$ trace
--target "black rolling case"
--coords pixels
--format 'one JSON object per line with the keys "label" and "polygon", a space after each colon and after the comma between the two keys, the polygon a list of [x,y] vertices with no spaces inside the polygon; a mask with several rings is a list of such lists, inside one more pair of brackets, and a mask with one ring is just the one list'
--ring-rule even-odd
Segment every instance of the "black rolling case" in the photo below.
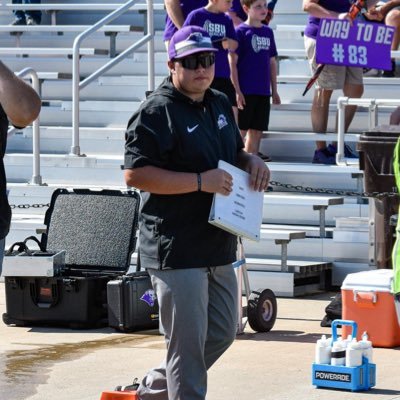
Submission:
{"label": "black rolling case", "polygon": [[[65,250],[65,265],[59,266],[52,271],[47,268],[36,268],[41,271],[40,276],[35,276],[35,266],[42,263],[33,255],[21,258],[13,256],[5,257],[5,263],[10,262],[5,278],[6,298],[6,312],[3,316],[3,320],[6,324],[25,325],[45,325],[56,326],[61,325],[76,328],[89,328],[107,325],[107,283],[118,276],[126,273],[129,267],[131,256],[135,248],[139,205],[139,194],[133,191],[125,192],[112,190],[94,191],[83,189],[67,190],[58,188],[53,194],[44,222],[47,228],[41,239],[41,248],[45,251],[43,260],[50,260],[46,255],[61,255]],[[20,263],[15,270],[17,276],[12,276],[13,264],[16,260]]]}
{"label": "black rolling case", "polygon": [[154,329],[158,328],[158,304],[148,273],[139,271],[133,274],[122,276],[117,279],[109,281],[107,285],[108,316],[109,326],[123,332],[130,332],[142,329]]}

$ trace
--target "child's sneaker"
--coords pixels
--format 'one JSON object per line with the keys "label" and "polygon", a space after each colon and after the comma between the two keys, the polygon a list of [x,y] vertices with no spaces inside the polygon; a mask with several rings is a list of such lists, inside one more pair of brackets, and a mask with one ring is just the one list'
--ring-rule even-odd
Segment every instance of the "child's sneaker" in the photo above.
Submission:
{"label": "child's sneaker", "polygon": [[314,156],[312,162],[313,163],[321,164],[332,165],[336,164],[336,160],[334,155],[327,149],[329,148],[325,148],[323,149],[317,149],[314,154]]}
{"label": "child's sneaker", "polygon": [[[359,158],[357,154],[353,152],[353,151],[350,146],[349,146],[346,144],[344,144],[344,157],[347,158]],[[333,144],[331,144],[328,146],[328,150],[334,155],[336,155],[337,151],[337,146]]]}

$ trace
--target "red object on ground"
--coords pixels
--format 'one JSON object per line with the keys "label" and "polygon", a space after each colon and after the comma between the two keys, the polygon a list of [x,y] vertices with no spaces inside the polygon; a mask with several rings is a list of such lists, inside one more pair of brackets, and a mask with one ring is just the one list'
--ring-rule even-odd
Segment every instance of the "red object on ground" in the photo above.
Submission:
{"label": "red object on ground", "polygon": [[106,391],[104,392],[103,392],[100,398],[100,400],[139,400],[139,398],[136,391]]}

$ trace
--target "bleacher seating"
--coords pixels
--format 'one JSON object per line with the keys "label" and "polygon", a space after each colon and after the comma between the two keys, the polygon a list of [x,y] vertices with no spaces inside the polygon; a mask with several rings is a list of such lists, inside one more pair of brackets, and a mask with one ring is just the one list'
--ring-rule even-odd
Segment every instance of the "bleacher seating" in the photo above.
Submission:
{"label": "bleacher seating", "polygon": [[[17,30],[7,26],[12,20],[11,7],[0,6],[0,52],[3,61],[16,72],[29,65],[38,71],[42,84],[43,107],[40,118],[41,130],[41,174],[47,186],[26,185],[32,174],[32,131],[31,127],[18,131],[9,138],[8,151],[5,159],[12,204],[47,204],[54,188],[68,186],[125,187],[120,167],[123,157],[124,129],[129,118],[139,105],[147,88],[147,58],[145,46],[100,77],[81,92],[80,146],[84,157],[70,156],[72,132],[71,124],[72,104],[71,60],[67,56],[78,33],[108,12],[107,7],[95,9],[96,2],[72,0],[65,9],[58,5],[57,25],[51,25],[49,14],[44,14],[45,25],[21,29],[23,34],[17,36],[3,33]],[[353,242],[333,240],[332,233],[336,218],[365,218],[368,214],[368,204],[355,197],[340,195],[339,203],[327,209],[324,218],[328,237],[320,237],[320,216],[314,207],[335,203],[337,196],[311,196],[303,191],[297,194],[289,193],[296,185],[339,190],[361,191],[360,181],[352,177],[361,175],[358,166],[345,167],[310,164],[316,140],[321,136],[311,131],[310,115],[312,90],[305,97],[301,95],[309,75],[299,26],[304,26],[307,16],[301,11],[301,0],[278,2],[272,26],[283,57],[279,62],[278,88],[283,105],[272,107],[270,125],[271,131],[264,134],[261,150],[272,157],[270,165],[273,180],[284,184],[274,188],[274,193],[265,195],[262,235],[260,243],[245,241],[246,254],[251,258],[250,278],[253,285],[263,287],[262,270],[268,264],[275,274],[282,257],[280,246],[274,243],[294,232],[301,232],[302,240],[294,240],[287,244],[288,264],[296,274],[308,274],[310,269],[324,271],[328,265],[333,267],[333,285],[340,285],[345,273],[369,268],[368,241]],[[80,67],[81,80],[109,59],[109,55],[95,53],[110,50],[110,42],[103,32],[114,27],[107,27],[83,43],[92,53],[81,58]],[[46,207],[14,209],[13,225],[7,244],[32,234],[41,222]],[[143,26],[143,16],[136,11],[132,11],[118,21],[116,47],[117,55],[143,35],[143,29],[137,31],[136,26]],[[162,40],[163,17],[162,2],[157,0],[155,46],[155,63],[156,85],[167,75],[165,46]],[[399,79],[365,78],[365,96],[398,97]],[[354,120],[351,133],[347,137],[349,144],[357,143],[360,133],[367,129],[367,112],[361,111]],[[336,106],[334,97],[331,107],[328,140],[333,140]],[[93,16],[83,12],[74,12],[74,4],[90,3]],[[384,109],[380,114],[381,122],[387,122],[390,109]],[[115,5],[124,3],[120,0],[106,2]],[[56,10],[57,2],[45,1],[53,4]],[[277,285],[284,285],[279,278]]]}

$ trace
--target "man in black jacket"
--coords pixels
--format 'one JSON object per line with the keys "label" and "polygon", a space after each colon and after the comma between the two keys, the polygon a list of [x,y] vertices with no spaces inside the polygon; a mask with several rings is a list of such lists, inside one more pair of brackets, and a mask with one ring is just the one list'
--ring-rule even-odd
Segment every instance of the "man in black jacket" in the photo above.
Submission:
{"label": "man in black jacket", "polygon": [[34,89],[22,80],[17,77],[0,61],[0,274],[2,264],[5,242],[5,238],[8,232],[11,218],[11,211],[8,203],[6,185],[6,179],[3,159],[6,149],[7,133],[9,121],[16,127],[23,127],[29,124],[36,119],[40,111],[41,101]]}
{"label": "man in black jacket", "polygon": [[269,170],[261,159],[244,151],[243,144],[229,101],[225,95],[209,88],[214,76],[215,49],[207,32],[200,27],[188,26],[177,31],[171,39],[168,52],[170,76],[147,99],[129,121],[125,151],[125,179],[127,184],[142,190],[142,206],[140,218],[140,264],[149,271],[160,307],[160,321],[167,345],[166,359],[159,367],[150,371],[139,386],[136,397],[142,400],[205,400],[207,386],[207,371],[231,344],[235,336],[237,325],[237,284],[232,265],[236,258],[236,236],[207,223],[214,193],[229,195],[232,189],[232,175],[217,167],[220,159],[250,172],[252,189],[260,191],[266,190],[269,179]]}

